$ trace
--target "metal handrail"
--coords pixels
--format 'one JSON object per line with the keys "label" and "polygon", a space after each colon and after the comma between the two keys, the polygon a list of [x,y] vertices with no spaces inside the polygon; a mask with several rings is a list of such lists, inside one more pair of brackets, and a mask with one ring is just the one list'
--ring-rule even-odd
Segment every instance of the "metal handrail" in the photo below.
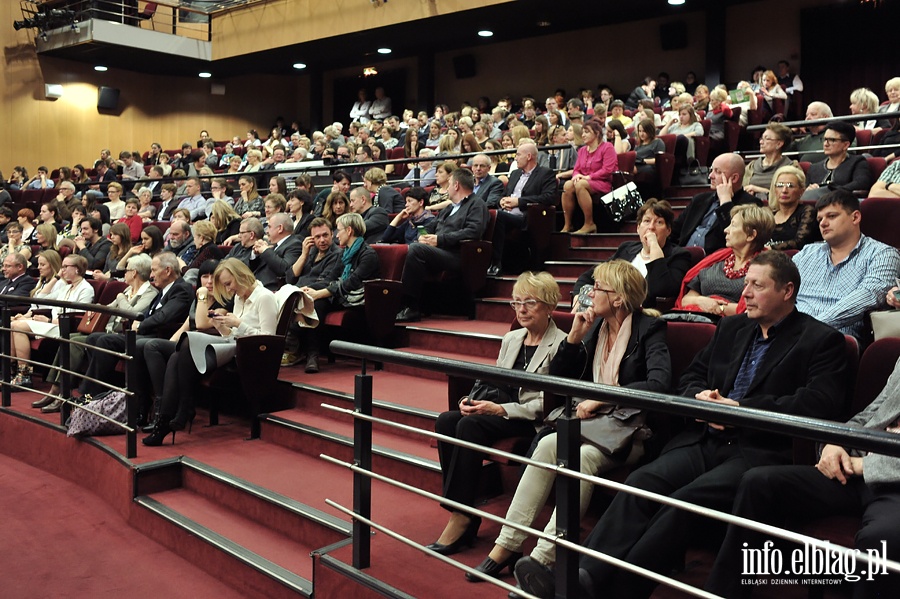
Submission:
{"label": "metal handrail", "polygon": [[[900,111],[892,112],[850,115],[835,116],[821,119],[809,120],[788,121],[780,122],[780,124],[790,127],[800,127],[824,125],[837,121],[849,121],[853,122],[857,121],[872,120],[871,116],[876,119],[880,119],[900,117]],[[745,128],[749,131],[765,130],[769,123],[754,125],[749,125]]]}
{"label": "metal handrail", "polygon": [[[322,404],[328,409],[344,412],[354,417],[354,464],[348,465],[353,473],[353,566],[362,569],[370,566],[370,529],[376,526],[371,519],[371,482],[373,478],[411,491],[468,514],[475,514],[522,530],[521,525],[372,473],[372,429],[375,422],[493,455],[499,455],[563,475],[557,478],[557,538],[546,538],[559,547],[555,572],[557,594],[578,588],[578,554],[586,554],[664,584],[682,584],[656,574],[641,572],[611,556],[595,555],[579,545],[578,488],[581,480],[597,484],[779,537],[803,542],[840,553],[856,555],[853,550],[719,512],[596,477],[580,473],[579,449],[581,442],[578,419],[571,414],[569,397],[575,396],[633,406],[721,423],[789,434],[800,437],[834,442],[849,441],[848,446],[900,456],[900,444],[895,435],[851,428],[832,421],[771,414],[761,410],[727,406],[710,406],[707,402],[529,373],[512,373],[507,369],[459,361],[414,355],[357,344],[335,341],[329,346],[333,352],[363,359],[362,372],[355,379],[355,412]],[[440,371],[444,373],[524,386],[566,397],[566,413],[557,423],[557,465],[542,464],[503,452],[372,416],[372,377],[366,374],[366,366],[369,359]],[[900,563],[875,558],[868,561],[900,573]],[[681,589],[698,595],[704,591]]]}
{"label": "metal handrail", "polygon": [[538,389],[564,397],[574,396],[619,404],[740,427],[751,427],[764,431],[829,443],[838,443],[867,451],[900,456],[900,436],[891,433],[854,428],[838,422],[814,418],[781,414],[747,407],[720,405],[689,398],[563,378],[528,372],[522,372],[494,366],[420,355],[342,341],[334,341],[329,345],[332,352],[346,356],[421,368],[473,379],[483,379],[531,389]]}
{"label": "metal handrail", "polygon": [[[122,388],[101,380],[77,373],[69,368],[70,344],[88,346],[83,343],[69,339],[76,313],[92,311],[122,318],[127,321],[142,321],[144,314],[98,304],[5,295],[0,295],[0,372],[0,404],[4,408],[11,407],[11,389],[26,390],[61,401],[60,424],[65,427],[71,408],[84,409],[104,419],[115,423],[126,432],[126,457],[130,459],[137,456],[137,430],[136,426],[138,407],[134,392],[128,389],[129,382],[134,382],[136,364],[133,357],[135,351],[136,333],[127,326],[124,332],[126,351],[122,353],[91,346],[92,351],[100,351],[126,360],[126,387]],[[59,318],[59,365],[49,364],[16,356],[15,360],[24,364],[46,366],[61,373],[58,395],[23,387],[12,382],[11,353],[13,331],[11,324],[11,305],[24,303],[62,308]],[[73,374],[112,390],[122,391],[126,396],[126,420],[124,424],[67,398],[71,390],[71,378]]]}

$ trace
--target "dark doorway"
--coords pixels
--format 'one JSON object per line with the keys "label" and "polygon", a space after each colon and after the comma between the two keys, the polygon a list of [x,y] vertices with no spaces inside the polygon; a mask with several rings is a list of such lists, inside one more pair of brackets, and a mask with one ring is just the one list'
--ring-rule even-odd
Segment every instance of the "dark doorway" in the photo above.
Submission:
{"label": "dark doorway", "polygon": [[380,70],[377,75],[365,77],[361,74],[355,77],[347,77],[334,80],[332,115],[331,122],[338,121],[345,124],[349,124],[349,113],[357,97],[358,89],[365,89],[370,100],[375,98],[374,92],[376,87],[383,87],[387,96],[392,99],[392,112],[400,117],[406,105],[407,68],[394,70]]}

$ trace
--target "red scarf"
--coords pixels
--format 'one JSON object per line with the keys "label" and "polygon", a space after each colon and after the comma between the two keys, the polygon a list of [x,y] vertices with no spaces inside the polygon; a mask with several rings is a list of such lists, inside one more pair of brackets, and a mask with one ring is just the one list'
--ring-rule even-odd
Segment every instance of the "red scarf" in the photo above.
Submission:
{"label": "red scarf", "polygon": [[[698,306],[694,305],[685,306],[681,303],[688,290],[686,285],[697,276],[702,270],[720,262],[724,262],[726,258],[733,254],[733,250],[726,247],[711,254],[702,259],[697,265],[688,270],[683,280],[680,292],[676,300],[674,308],[679,310],[703,312]],[[738,300],[736,312],[738,314],[742,313],[747,309],[743,297]],[[715,296],[708,296],[718,300],[727,301],[725,297]]]}

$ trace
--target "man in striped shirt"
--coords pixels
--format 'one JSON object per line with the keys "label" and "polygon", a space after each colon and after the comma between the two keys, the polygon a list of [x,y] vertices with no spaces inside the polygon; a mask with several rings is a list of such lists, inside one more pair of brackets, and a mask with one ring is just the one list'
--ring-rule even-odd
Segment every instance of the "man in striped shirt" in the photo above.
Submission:
{"label": "man in striped shirt", "polygon": [[883,305],[887,291],[895,285],[896,279],[900,274],[900,252],[896,249],[862,234],[860,228],[861,216],[858,199],[849,191],[838,189],[822,196],[816,204],[820,229],[824,241],[806,246],[793,258],[800,272],[803,283],[797,296],[797,309],[845,333],[860,339],[864,332],[864,317],[866,313]]}

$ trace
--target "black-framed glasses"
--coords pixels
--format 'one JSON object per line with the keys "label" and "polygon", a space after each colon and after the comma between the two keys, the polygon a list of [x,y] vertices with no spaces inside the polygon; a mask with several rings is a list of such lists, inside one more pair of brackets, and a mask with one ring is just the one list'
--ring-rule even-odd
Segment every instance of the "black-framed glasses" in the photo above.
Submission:
{"label": "black-framed glasses", "polygon": [[834,138],[830,137],[823,137],[823,143],[828,143],[828,144],[845,142],[848,141],[841,137]]}

